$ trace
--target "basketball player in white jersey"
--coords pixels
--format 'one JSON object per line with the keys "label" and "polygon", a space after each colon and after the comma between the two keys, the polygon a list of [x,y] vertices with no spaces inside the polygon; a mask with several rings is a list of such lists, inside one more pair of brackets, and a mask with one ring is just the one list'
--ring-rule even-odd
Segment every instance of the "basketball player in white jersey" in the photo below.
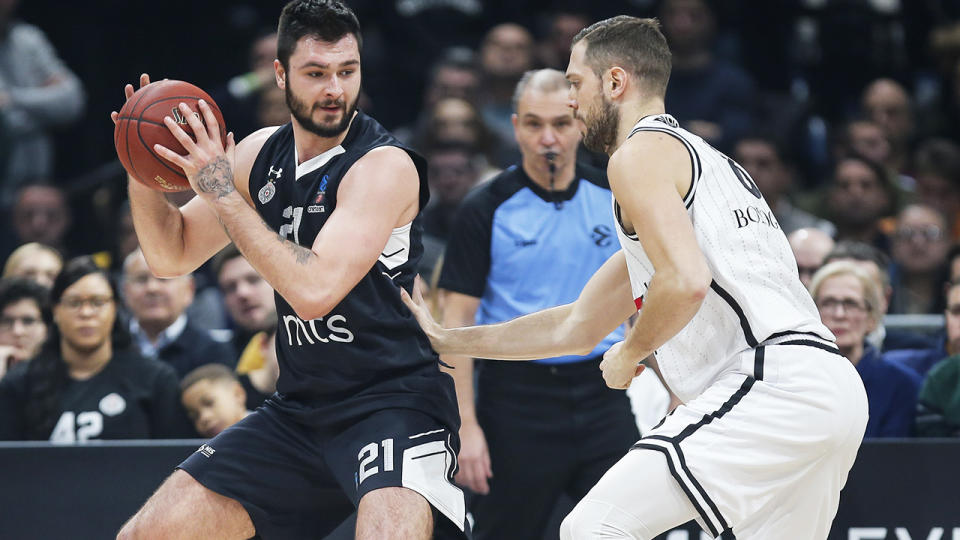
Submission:
{"label": "basketball player in white jersey", "polygon": [[562,538],[650,538],[694,518],[714,538],[729,529],[740,539],[825,539],[837,509],[839,495],[862,439],[867,417],[867,397],[854,367],[840,355],[829,330],[821,324],[816,306],[801,283],[787,240],[751,178],[738,164],[677,124],[665,111],[663,98],[671,67],[670,52],[656,20],[620,16],[588,26],[574,40],[567,76],[571,83],[571,105],[586,125],[585,145],[610,154],[608,173],[622,249],[598,270],[575,302],[491,326],[441,329],[421,304],[404,297],[439,353],[517,360],[586,352],[633,313],[638,314],[633,330],[607,353],[601,367],[608,386],[625,389],[645,364],[655,368],[682,403],[614,465],[562,523]]}

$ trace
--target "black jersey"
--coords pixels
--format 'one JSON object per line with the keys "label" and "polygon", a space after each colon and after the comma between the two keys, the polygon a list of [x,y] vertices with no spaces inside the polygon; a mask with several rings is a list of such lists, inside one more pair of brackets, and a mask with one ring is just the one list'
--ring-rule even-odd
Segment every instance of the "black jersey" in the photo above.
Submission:
{"label": "black jersey", "polygon": [[[48,439],[53,442],[83,442],[88,440],[109,439],[187,438],[196,436],[181,406],[178,378],[174,368],[160,361],[145,358],[132,349],[117,351],[101,371],[86,380],[68,380],[61,393],[59,417]],[[28,364],[22,363],[13,368],[0,382],[0,438],[16,440],[27,438],[25,410],[31,382],[27,372]]]}
{"label": "black jersey", "polygon": [[[400,299],[399,287],[411,291],[422,251],[420,214],[411,224],[394,230],[377,262],[343,300],[325,316],[312,320],[301,320],[283,297],[275,293],[278,320],[277,349],[280,372],[275,400],[282,408],[315,424],[325,424],[352,419],[380,409],[399,407],[419,409],[454,427],[459,423],[452,379],[438,369],[439,359],[422,330]],[[338,185],[353,164],[373,148],[393,145],[408,152],[420,175],[420,209],[428,203],[425,160],[396,139],[370,116],[358,111],[342,144],[297,166],[292,124],[285,125],[268,137],[250,172],[249,191],[259,212],[269,226],[285,238],[309,249],[336,205]]]}

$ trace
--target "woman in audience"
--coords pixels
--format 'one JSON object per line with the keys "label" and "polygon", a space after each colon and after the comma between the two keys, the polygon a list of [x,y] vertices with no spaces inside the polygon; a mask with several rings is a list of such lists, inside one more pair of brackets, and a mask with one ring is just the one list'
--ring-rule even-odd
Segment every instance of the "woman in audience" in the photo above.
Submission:
{"label": "woman in audience", "polygon": [[53,248],[36,242],[32,242],[23,245],[14,250],[7,259],[3,269],[2,278],[22,277],[29,279],[49,288],[53,284],[53,280],[62,269],[63,261],[59,252]]}
{"label": "woman in audience", "polygon": [[82,442],[93,439],[137,439],[191,436],[192,429],[180,405],[177,375],[172,368],[162,362],[144,359],[134,348],[123,324],[117,321],[118,293],[107,274],[86,256],[69,261],[54,281],[51,293],[53,320],[49,338],[35,359],[15,366],[0,382],[0,440],[49,440],[53,442]]}
{"label": "woman in audience", "polygon": [[36,355],[47,336],[50,319],[49,294],[46,288],[30,280],[18,278],[0,280],[0,379],[14,364],[32,359]]}
{"label": "woman in audience", "polygon": [[825,265],[813,275],[810,289],[824,323],[834,334],[841,353],[855,365],[863,381],[868,396],[869,416],[865,437],[906,437],[911,435],[921,378],[908,368],[885,358],[864,339],[877,326],[882,316],[878,307],[882,301],[881,293],[876,283],[861,267],[850,261],[837,261]]}

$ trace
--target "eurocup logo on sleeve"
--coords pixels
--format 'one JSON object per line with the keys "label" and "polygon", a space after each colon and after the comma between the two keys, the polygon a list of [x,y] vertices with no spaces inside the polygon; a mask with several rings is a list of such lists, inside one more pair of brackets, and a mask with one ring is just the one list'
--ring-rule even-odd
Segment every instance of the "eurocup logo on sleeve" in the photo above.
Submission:
{"label": "eurocup logo on sleeve", "polygon": [[307,213],[325,213],[325,206],[322,204],[325,198],[325,190],[329,179],[329,175],[324,175],[321,180],[318,190],[312,205],[307,207]]}

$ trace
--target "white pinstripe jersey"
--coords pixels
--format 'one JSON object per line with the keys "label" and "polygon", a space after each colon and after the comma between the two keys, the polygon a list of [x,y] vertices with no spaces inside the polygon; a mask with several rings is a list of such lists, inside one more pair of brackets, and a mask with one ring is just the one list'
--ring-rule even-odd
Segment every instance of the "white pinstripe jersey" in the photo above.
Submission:
{"label": "white pinstripe jersey", "polygon": [[[640,131],[654,131],[667,134],[681,141],[689,152],[693,171],[690,188],[683,200],[694,228],[698,244],[705,257],[713,278],[710,289],[699,310],[688,325],[655,352],[659,367],[669,386],[681,400],[688,401],[697,396],[723,373],[738,368],[736,357],[739,353],[785,334],[812,333],[833,342],[834,337],[822,323],[812,298],[799,280],[796,262],[785,236],[753,181],[742,167],[695,135],[681,128],[671,115],[662,114],[644,117],[634,127],[631,136]],[[625,254],[635,301],[639,310],[654,269],[636,236],[623,231],[619,205],[613,200],[619,238]]]}

